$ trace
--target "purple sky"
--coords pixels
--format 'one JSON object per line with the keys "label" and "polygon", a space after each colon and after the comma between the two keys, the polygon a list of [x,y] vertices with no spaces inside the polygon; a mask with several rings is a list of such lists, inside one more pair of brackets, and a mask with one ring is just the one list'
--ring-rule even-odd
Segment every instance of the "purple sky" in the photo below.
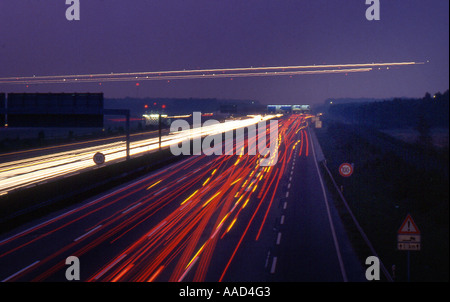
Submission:
{"label": "purple sky", "polygon": [[255,99],[265,103],[321,103],[327,98],[354,97],[388,98],[393,97],[421,97],[428,91],[432,93],[449,89],[449,0],[381,0],[381,20],[369,22],[365,17],[365,0],[134,0],[81,0],[81,20],[69,22],[65,18],[65,0],[0,0],[0,77],[17,76],[78,74],[220,68],[296,65],[418,61],[430,63],[385,71],[344,75],[298,75],[293,77],[190,80],[181,80],[168,82],[152,81],[141,82],[138,89],[134,82],[94,84],[58,84],[50,86],[33,86],[0,85],[0,92],[104,92],[106,97],[202,97],[245,99]]}

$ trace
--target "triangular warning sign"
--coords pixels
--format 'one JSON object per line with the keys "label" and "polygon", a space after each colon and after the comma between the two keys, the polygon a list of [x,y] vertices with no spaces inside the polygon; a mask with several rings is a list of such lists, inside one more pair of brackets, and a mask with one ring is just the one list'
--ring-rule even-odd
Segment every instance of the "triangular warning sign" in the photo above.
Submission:
{"label": "triangular warning sign", "polygon": [[414,222],[411,216],[408,214],[406,218],[402,224],[398,232],[398,234],[420,234],[420,232],[417,226]]}

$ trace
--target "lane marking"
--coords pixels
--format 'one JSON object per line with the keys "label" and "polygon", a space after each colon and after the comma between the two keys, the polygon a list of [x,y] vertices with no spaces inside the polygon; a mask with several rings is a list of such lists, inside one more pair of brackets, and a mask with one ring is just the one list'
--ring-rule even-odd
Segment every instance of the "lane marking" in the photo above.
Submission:
{"label": "lane marking", "polygon": [[169,187],[166,187],[162,189],[153,195],[155,195],[155,196],[161,193],[167,189]]}
{"label": "lane marking", "polygon": [[284,224],[285,216],[283,215],[282,214],[280,224],[283,225]]}
{"label": "lane marking", "polygon": [[184,176],[184,177],[176,181],[176,183],[177,183],[185,179],[187,176]]}
{"label": "lane marking", "polygon": [[290,197],[289,196],[289,191],[287,191],[286,194],[286,198]]}
{"label": "lane marking", "polygon": [[140,202],[135,205],[122,212],[122,214],[124,214],[130,211],[141,204],[141,202]]}
{"label": "lane marking", "polygon": [[88,232],[75,239],[74,242],[75,242],[83,238],[93,232],[101,227],[103,225],[99,225]]}
{"label": "lane marking", "polygon": [[39,260],[38,260],[17,272],[2,280],[1,282],[6,282],[11,279],[28,269],[33,266],[40,262]]}
{"label": "lane marking", "polygon": [[276,244],[279,245],[281,241],[281,238],[282,234],[280,231],[277,236],[277,239]]}
{"label": "lane marking", "polygon": [[287,202],[284,202],[283,209],[286,209],[287,207]]}
{"label": "lane marking", "polygon": [[265,263],[265,268],[269,267],[268,266],[268,264],[270,256],[270,249],[267,254],[267,255]]}
{"label": "lane marking", "polygon": [[274,257],[273,259],[270,273],[273,274],[274,274],[276,269],[277,257]]}
{"label": "lane marking", "polygon": [[117,259],[112,263],[104,269],[96,276],[93,278],[96,280],[100,278],[102,276],[116,264],[120,261],[125,257],[127,256],[127,254],[123,254],[122,256]]}
{"label": "lane marking", "polygon": [[[347,276],[346,273],[341,254],[337,238],[332,219],[329,206],[327,197],[324,185],[319,169],[317,162],[314,145],[313,143],[311,133],[309,136],[311,144],[311,148],[313,152],[314,161],[316,168],[317,173],[319,178],[323,194],[329,222],[332,235],[335,246],[336,251],[341,272],[344,282],[348,282]],[[310,132],[309,128],[308,127],[308,132]]]}
{"label": "lane marking", "polygon": [[146,236],[149,237],[155,232],[167,223],[167,221],[164,221],[161,223],[153,230]]}

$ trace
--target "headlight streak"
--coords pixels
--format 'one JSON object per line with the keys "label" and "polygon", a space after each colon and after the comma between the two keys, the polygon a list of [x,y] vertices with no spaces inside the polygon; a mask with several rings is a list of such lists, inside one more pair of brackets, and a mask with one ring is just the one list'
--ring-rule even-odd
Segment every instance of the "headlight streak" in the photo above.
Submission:
{"label": "headlight streak", "polygon": [[[69,175],[73,173],[87,169],[97,167],[92,159],[93,155],[97,152],[101,152],[105,154],[107,164],[119,160],[125,159],[126,154],[124,142],[117,142],[109,144],[93,147],[85,148],[75,151],[69,151],[8,163],[0,164],[0,193],[2,193],[36,184],[45,180],[51,180],[55,178]],[[162,147],[164,148],[180,142],[202,136],[215,134],[255,124],[261,120],[260,115],[243,120],[235,121],[227,121],[218,125],[207,126],[200,129],[194,129],[164,136],[162,139]],[[130,143],[130,156],[136,156],[159,149],[158,138],[152,138]],[[268,120],[276,116],[264,116],[262,120]]]}

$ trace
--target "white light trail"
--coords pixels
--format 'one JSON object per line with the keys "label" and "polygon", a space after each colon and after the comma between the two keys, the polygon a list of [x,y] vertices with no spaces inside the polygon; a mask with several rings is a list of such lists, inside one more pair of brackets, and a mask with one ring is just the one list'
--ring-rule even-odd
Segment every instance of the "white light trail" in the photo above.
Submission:
{"label": "white light trail", "polygon": [[[105,156],[106,163],[112,163],[119,160],[124,160],[126,156],[125,141],[117,142],[69,151],[62,152],[0,164],[0,194],[8,192],[12,190],[25,187],[58,177],[61,177],[87,169],[97,166],[93,161],[93,157],[96,152],[102,152]],[[172,133],[161,138],[161,147],[164,148],[188,140],[208,135],[212,135],[252,125],[264,120],[268,120],[277,117],[274,115],[256,116],[241,120],[226,121],[218,124]],[[130,156],[137,156],[159,149],[159,137],[146,139],[130,143]]]}

